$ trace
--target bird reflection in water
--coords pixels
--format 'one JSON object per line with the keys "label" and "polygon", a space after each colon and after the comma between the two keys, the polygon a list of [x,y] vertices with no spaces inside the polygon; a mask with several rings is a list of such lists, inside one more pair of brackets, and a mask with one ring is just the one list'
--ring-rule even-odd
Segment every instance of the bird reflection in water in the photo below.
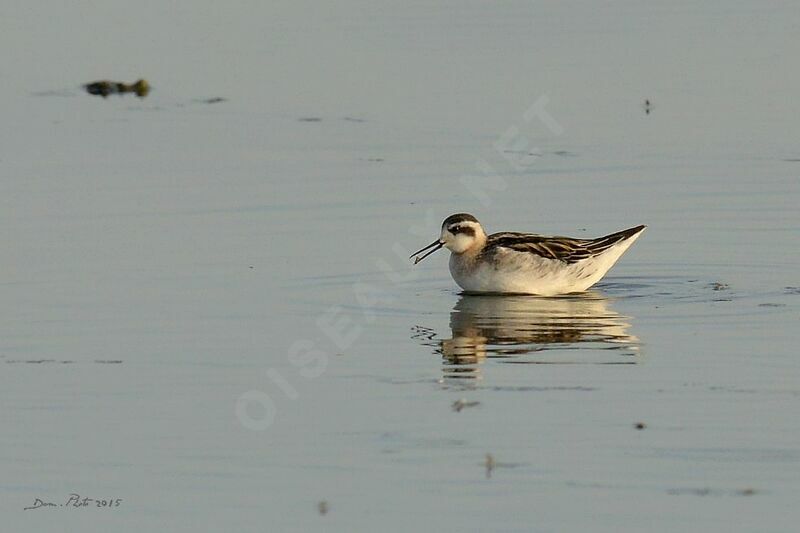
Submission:
{"label": "bird reflection in water", "polygon": [[498,359],[505,363],[526,364],[636,364],[638,360],[638,338],[627,333],[629,326],[626,318],[612,309],[610,300],[598,292],[588,292],[580,295],[547,298],[527,296],[489,295],[462,295],[451,312],[450,322],[451,338],[442,338],[433,330],[420,326],[414,327],[414,336],[443,357],[443,373],[445,379],[481,379],[481,365],[488,359]]}

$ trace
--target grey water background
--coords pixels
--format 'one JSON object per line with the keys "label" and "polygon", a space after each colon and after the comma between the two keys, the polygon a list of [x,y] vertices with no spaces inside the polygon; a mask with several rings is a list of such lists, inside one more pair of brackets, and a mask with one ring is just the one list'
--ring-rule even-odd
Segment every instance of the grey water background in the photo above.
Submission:
{"label": "grey water background", "polygon": [[[796,531],[800,512],[800,364],[798,360],[800,225],[800,77],[798,73],[800,10],[793,2],[436,2],[198,2],[173,4],[113,1],[100,3],[5,3],[0,9],[2,139],[0,145],[0,515],[3,531],[211,531]],[[403,256],[435,239],[442,218],[460,210],[474,213],[490,231],[518,230],[589,237],[646,222],[649,228],[602,283],[586,296],[559,299],[462,297],[449,277],[444,251],[415,267]],[[87,96],[79,84],[105,78],[129,82],[145,76],[154,88],[148,98]],[[60,505],[70,495],[123,500],[117,508],[46,508],[22,511],[37,498]]]}

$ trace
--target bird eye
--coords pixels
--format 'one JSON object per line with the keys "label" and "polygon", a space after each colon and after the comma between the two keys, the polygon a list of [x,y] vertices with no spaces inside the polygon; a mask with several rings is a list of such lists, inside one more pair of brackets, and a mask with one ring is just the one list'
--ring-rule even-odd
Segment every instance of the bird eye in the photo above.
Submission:
{"label": "bird eye", "polygon": [[460,226],[455,226],[450,228],[450,232],[454,234],[456,234],[460,232],[461,228]]}

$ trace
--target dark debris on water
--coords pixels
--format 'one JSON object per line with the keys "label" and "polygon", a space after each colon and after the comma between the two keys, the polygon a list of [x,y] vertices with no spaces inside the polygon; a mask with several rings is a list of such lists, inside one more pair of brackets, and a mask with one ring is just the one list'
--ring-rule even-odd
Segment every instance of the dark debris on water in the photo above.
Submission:
{"label": "dark debris on water", "polygon": [[753,496],[759,492],[755,489],[750,487],[742,489],[729,490],[717,489],[712,489],[708,487],[702,487],[700,488],[675,488],[667,490],[667,494],[681,496],[681,495],[702,496],[724,496],[728,495],[739,496]]}
{"label": "dark debris on water", "polygon": [[319,502],[318,501],[317,507],[318,513],[323,516],[327,514],[329,510],[329,506],[327,501],[323,500]]}
{"label": "dark debris on water", "polygon": [[130,84],[106,80],[101,80],[88,83],[83,86],[87,93],[105,98],[112,94],[121,94],[131,93],[140,98],[146,97],[149,93],[151,88],[148,82],[142,78]]}
{"label": "dark debris on water", "polygon": [[454,402],[451,406],[452,410],[456,412],[459,412],[465,408],[474,407],[480,405],[480,401],[468,401],[465,399],[459,399]]}

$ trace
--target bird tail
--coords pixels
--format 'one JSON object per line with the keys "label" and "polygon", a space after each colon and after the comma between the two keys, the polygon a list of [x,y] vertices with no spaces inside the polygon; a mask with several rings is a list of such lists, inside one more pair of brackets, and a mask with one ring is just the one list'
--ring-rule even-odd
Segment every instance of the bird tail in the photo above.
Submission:
{"label": "bird tail", "polygon": [[630,245],[647,226],[645,225],[640,225],[635,227],[624,230],[591,240],[586,246],[589,249],[595,254],[599,254],[612,247],[624,241],[630,240]]}

